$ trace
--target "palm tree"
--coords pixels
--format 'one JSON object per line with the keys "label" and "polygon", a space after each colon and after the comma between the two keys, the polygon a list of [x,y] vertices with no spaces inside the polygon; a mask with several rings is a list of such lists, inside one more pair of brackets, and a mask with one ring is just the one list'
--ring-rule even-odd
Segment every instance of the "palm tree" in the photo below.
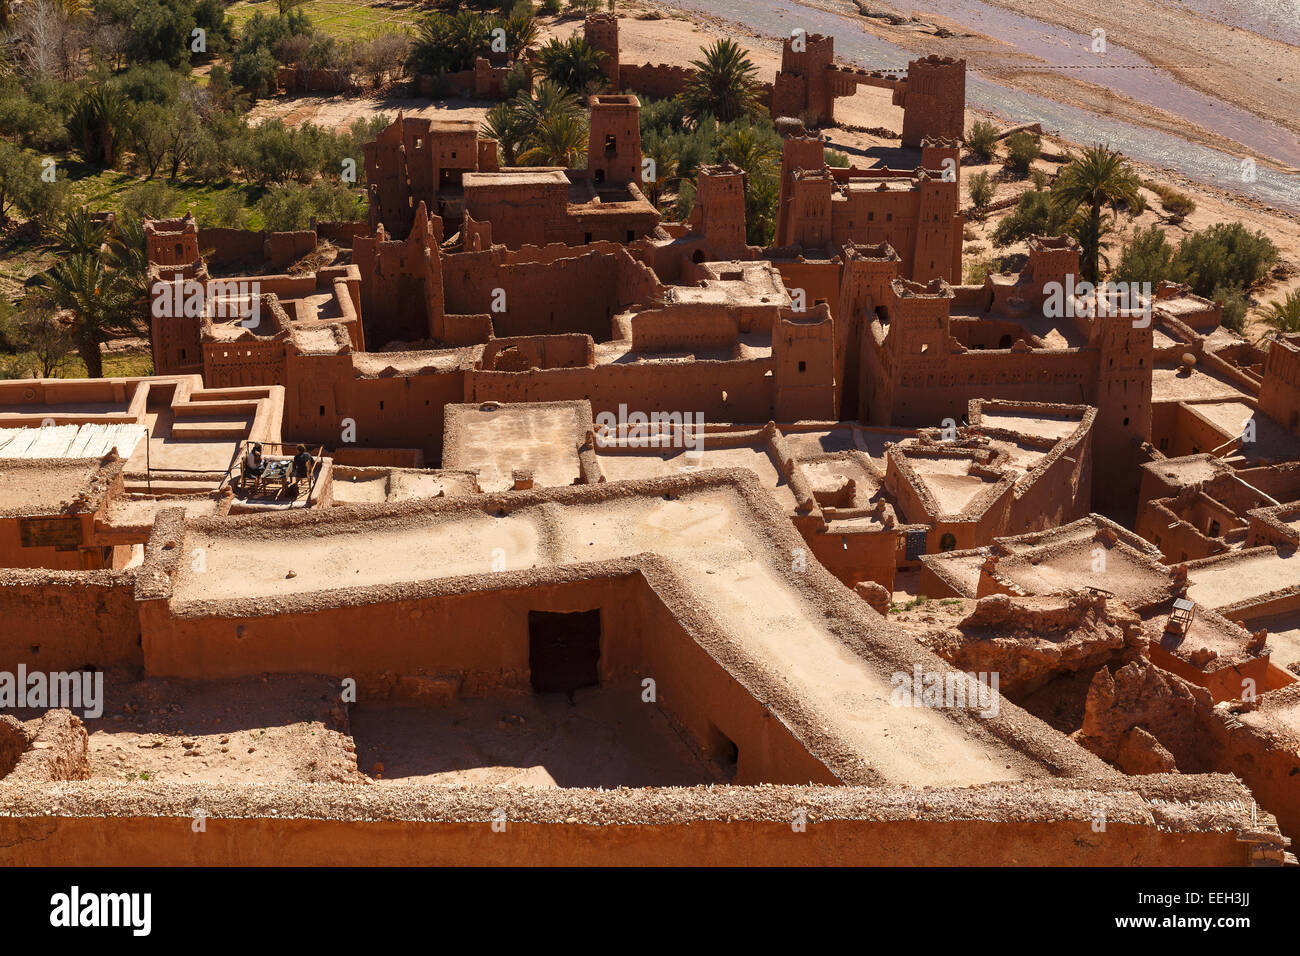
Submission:
{"label": "palm tree", "polygon": [[516,166],[518,152],[524,141],[528,130],[526,119],[518,106],[512,103],[499,103],[488,111],[480,128],[481,134],[485,137],[497,140],[501,150],[501,161],[506,166]]}
{"label": "palm tree", "polygon": [[62,260],[40,277],[38,285],[58,309],[69,313],[77,350],[85,363],[88,377],[99,378],[103,375],[101,344],[116,336],[145,334],[145,329],[139,313],[131,307],[130,291],[119,275],[107,268],[99,256],[79,252]]}
{"label": "palm tree", "polygon": [[68,130],[87,162],[109,168],[113,167],[120,149],[127,139],[133,111],[127,98],[114,88],[101,87],[84,94],[74,105],[67,123]]}
{"label": "palm tree", "polygon": [[512,14],[501,24],[505,33],[507,53],[513,58],[517,58],[536,43],[539,35],[539,29],[533,14],[526,12]]}
{"label": "palm tree", "polygon": [[95,220],[84,206],[70,212],[63,223],[55,231],[55,241],[62,251],[72,254],[88,254],[97,255],[108,235],[108,226],[106,222]]}
{"label": "palm tree", "polygon": [[575,33],[566,40],[553,38],[537,50],[537,57],[542,73],[556,84],[572,93],[583,95],[597,91],[605,85],[603,63],[608,57],[604,51],[596,49],[586,42],[585,38]]}
{"label": "palm tree", "polygon": [[1104,146],[1099,145],[1085,148],[1082,156],[1065,167],[1058,176],[1052,191],[1053,201],[1069,209],[1084,207],[1088,217],[1081,223],[1077,237],[1082,247],[1081,258],[1085,279],[1094,283],[1099,279],[1102,251],[1110,245],[1105,238],[1113,229],[1115,215],[1103,215],[1103,207],[1140,209],[1143,202],[1139,191],[1141,183],[1138,176],[1119,153]]}
{"label": "palm tree", "polygon": [[560,166],[571,168],[577,165],[577,160],[585,154],[588,146],[588,129],[586,120],[581,117],[562,113],[546,117],[529,139],[530,148],[519,156],[519,164],[530,166]]}
{"label": "palm tree", "polygon": [[1276,333],[1285,334],[1292,334],[1300,332],[1300,288],[1289,293],[1283,301],[1274,300],[1264,307],[1260,314],[1260,320]]}
{"label": "palm tree", "polygon": [[648,199],[657,208],[666,188],[674,183],[680,183],[682,178],[678,172],[682,156],[676,140],[657,138],[645,148],[645,154],[654,161],[654,178],[641,184]]}
{"label": "palm tree", "polygon": [[720,122],[727,122],[758,113],[761,108],[757,71],[738,44],[729,39],[722,39],[702,50],[703,58],[692,62],[696,72],[683,93],[687,114],[698,121],[712,115]]}
{"label": "palm tree", "polygon": [[133,308],[140,312],[142,319],[150,298],[148,277],[149,265],[146,236],[142,218],[128,218],[115,224],[114,233],[108,244],[106,265],[112,269]]}
{"label": "palm tree", "polygon": [[724,135],[718,144],[718,162],[729,162],[741,169],[751,178],[765,176],[779,176],[781,153],[780,141],[764,135],[753,127],[743,126]]}

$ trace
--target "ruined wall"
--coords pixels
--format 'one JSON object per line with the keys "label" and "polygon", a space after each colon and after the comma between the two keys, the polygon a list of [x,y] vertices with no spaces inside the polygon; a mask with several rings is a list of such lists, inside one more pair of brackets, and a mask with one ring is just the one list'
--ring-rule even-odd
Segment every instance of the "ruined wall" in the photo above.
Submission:
{"label": "ruined wall", "polygon": [[1300,839],[1300,756],[1292,738],[1289,744],[1282,728],[1283,719],[1274,718],[1272,725],[1258,719],[1262,715],[1280,715],[1300,702],[1300,683],[1270,693],[1261,699],[1259,712],[1251,714],[1251,708],[1236,704],[1219,706],[1215,710],[1216,719],[1211,728],[1211,736],[1218,748],[1216,764],[1225,771],[1234,773],[1244,781],[1264,808],[1276,816],[1280,830],[1293,839]]}
{"label": "ruined wall", "polygon": [[101,668],[122,666],[139,667],[143,662],[140,644],[141,627],[134,597],[135,571],[94,571],[80,572],[0,570],[0,620],[6,622],[0,630],[0,670],[13,672],[20,663],[31,669],[50,670],[78,669],[88,664]]}
{"label": "ruined wall", "polygon": [[35,720],[20,723],[5,715],[0,716],[0,776],[6,785],[32,783],[36,784],[89,779],[91,775],[87,734],[81,719],[65,709],[51,709]]}

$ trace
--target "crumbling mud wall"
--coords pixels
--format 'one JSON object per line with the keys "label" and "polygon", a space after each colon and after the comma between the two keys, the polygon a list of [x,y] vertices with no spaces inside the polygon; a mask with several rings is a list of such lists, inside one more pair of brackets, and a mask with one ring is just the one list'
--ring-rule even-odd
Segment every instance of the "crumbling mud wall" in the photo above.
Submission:
{"label": "crumbling mud wall", "polygon": [[66,709],[49,710],[37,719],[21,723],[9,715],[0,715],[0,779],[6,785],[90,779],[88,737],[81,720]]}
{"label": "crumbling mud wall", "polygon": [[999,673],[1000,691],[1013,699],[1036,690],[1057,676],[1081,670],[1093,670],[1145,645],[1138,618],[1122,605],[1111,607],[1101,595],[1083,594],[1044,599],[1016,598],[1000,594],[980,598],[974,610],[955,627],[925,635],[921,641],[959,669],[969,672]]}
{"label": "crumbling mud wall", "polygon": [[1263,807],[1276,816],[1280,829],[1294,840],[1300,839],[1300,744],[1292,727],[1288,727],[1283,715],[1300,707],[1300,683],[1268,693],[1257,700],[1257,706],[1234,701],[1216,706],[1209,736],[1215,745],[1215,766],[1240,776]]}
{"label": "crumbling mud wall", "polygon": [[1080,744],[1127,773],[1139,774],[1201,769],[1205,762],[1212,704],[1207,692],[1163,671],[1145,660],[1130,662],[1113,673],[1105,667],[1097,671],[1088,692],[1083,726],[1074,737]]}
{"label": "crumbling mud wall", "polygon": [[[1000,785],[971,789],[929,789],[920,801],[915,789],[891,787],[703,787],[612,790],[451,788],[432,786],[390,788],[292,784],[203,787],[206,832],[193,834],[194,785],[65,784],[55,810],[42,788],[0,786],[7,813],[0,817],[0,865],[54,865],[74,858],[84,865],[338,865],[356,861],[358,854],[389,865],[915,865],[1238,866],[1280,864],[1285,851],[1282,839],[1266,820],[1252,820],[1247,790],[1229,776],[1153,777],[1096,787],[1060,783]],[[505,830],[492,832],[493,811],[505,813]],[[1099,814],[1107,821],[1104,833],[1093,828]]]}
{"label": "crumbling mud wall", "polygon": [[139,614],[134,599],[135,571],[88,571],[82,572],[0,569],[0,670],[12,671],[21,663],[32,669],[51,670],[76,669],[88,664],[101,668],[142,666]]}

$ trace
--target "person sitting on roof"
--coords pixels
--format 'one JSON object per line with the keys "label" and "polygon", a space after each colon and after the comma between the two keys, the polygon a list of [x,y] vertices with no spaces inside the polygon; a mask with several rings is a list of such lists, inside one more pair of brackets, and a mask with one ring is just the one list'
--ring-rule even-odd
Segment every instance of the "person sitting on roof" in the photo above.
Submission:
{"label": "person sitting on roof", "polygon": [[253,442],[247,453],[244,465],[244,475],[248,478],[256,479],[262,476],[265,466],[261,444]]}
{"label": "person sitting on roof", "polygon": [[301,479],[309,477],[314,463],[312,456],[308,452],[305,445],[299,444],[297,448],[297,452],[292,461],[291,476],[295,488]]}

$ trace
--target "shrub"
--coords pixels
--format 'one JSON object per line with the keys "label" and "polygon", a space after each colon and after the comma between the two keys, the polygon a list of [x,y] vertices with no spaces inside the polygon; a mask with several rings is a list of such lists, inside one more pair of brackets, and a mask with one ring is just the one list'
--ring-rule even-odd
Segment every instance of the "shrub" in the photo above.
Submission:
{"label": "shrub", "polygon": [[1144,229],[1139,229],[1123,250],[1117,267],[1112,277],[1116,281],[1132,283],[1150,282],[1154,285],[1169,277],[1175,251],[1162,230],[1156,224]]}
{"label": "shrub", "polygon": [[989,204],[991,203],[995,193],[995,186],[989,173],[985,171],[972,176],[969,182],[969,195],[974,210],[982,217]]}
{"label": "shrub", "polygon": [[1011,169],[1020,177],[1028,176],[1033,161],[1041,156],[1041,142],[1038,136],[1025,130],[1011,135],[1007,141],[1007,162]]}
{"label": "shrub", "polygon": [[997,257],[980,257],[968,261],[964,269],[963,280],[963,285],[983,285],[987,275],[998,272],[1000,267]]}
{"label": "shrub", "polygon": [[1245,319],[1249,306],[1249,302],[1239,290],[1220,287],[1215,289],[1210,298],[1222,305],[1222,326],[1240,335],[1245,332]]}
{"label": "shrub", "polygon": [[180,202],[180,192],[160,181],[147,181],[130,187],[123,195],[119,208],[119,218],[126,220],[140,220],[147,217],[154,218],[167,218],[173,214]]}
{"label": "shrub", "polygon": [[266,229],[272,231],[296,231],[308,228],[312,220],[323,221],[347,221],[367,218],[366,206],[357,191],[346,186],[318,182],[310,185],[293,184],[272,187],[257,205],[263,216]]}
{"label": "shrub", "polygon": [[998,131],[997,127],[993,123],[982,120],[974,123],[966,138],[966,145],[971,157],[978,163],[988,163],[996,156]]}
{"label": "shrub", "polygon": [[1278,260],[1279,253],[1275,244],[1261,231],[1252,233],[1239,223],[1218,223],[1198,232],[1191,233],[1182,240],[1172,263],[1172,279],[1189,284],[1197,295],[1208,296],[1218,287],[1245,289],[1263,277]]}

